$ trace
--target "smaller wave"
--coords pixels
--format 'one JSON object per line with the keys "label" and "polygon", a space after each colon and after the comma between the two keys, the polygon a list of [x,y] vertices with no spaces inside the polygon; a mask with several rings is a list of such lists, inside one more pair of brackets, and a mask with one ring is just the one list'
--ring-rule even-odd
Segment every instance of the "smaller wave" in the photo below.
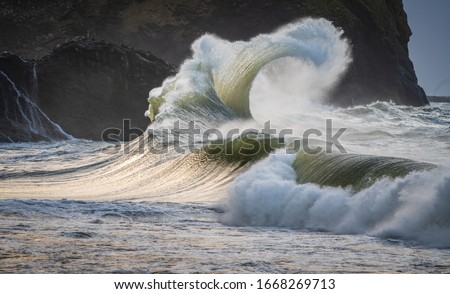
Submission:
{"label": "smaller wave", "polygon": [[297,183],[315,183],[321,186],[345,187],[349,187],[354,191],[359,191],[372,185],[378,180],[385,177],[394,178],[403,177],[413,171],[430,170],[437,166],[427,163],[419,162],[407,159],[392,157],[352,154],[327,154],[323,152],[318,154],[310,154],[303,152],[299,152],[294,162],[293,166],[297,174]]}
{"label": "smaller wave", "polygon": [[236,178],[230,190],[226,204],[227,208],[222,220],[224,224],[243,226],[277,226],[329,231],[344,234],[363,234],[388,238],[395,238],[418,241],[431,247],[450,247],[450,187],[450,172],[448,168],[437,168],[432,170],[412,172],[403,177],[395,178],[381,178],[370,186],[354,194],[351,190],[338,187],[321,187],[314,183],[297,184],[297,175],[292,166],[296,158],[296,155],[273,154],[264,160],[256,164],[245,173]]}

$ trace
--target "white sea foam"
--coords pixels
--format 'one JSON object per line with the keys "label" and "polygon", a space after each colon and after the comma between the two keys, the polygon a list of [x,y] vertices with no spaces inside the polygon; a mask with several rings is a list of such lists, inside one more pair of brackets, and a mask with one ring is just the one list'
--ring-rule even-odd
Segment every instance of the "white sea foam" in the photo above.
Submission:
{"label": "white sea foam", "polygon": [[314,184],[297,184],[295,171],[291,168],[295,156],[280,154],[273,154],[237,178],[230,190],[227,202],[227,210],[223,218],[223,222],[230,225],[271,226],[278,226],[330,231],[335,233],[352,234],[365,234],[376,236],[416,240],[431,246],[450,247],[450,174],[448,169],[443,168],[428,172],[412,173],[402,179],[381,179],[372,186],[353,195],[349,190],[332,187],[320,187]]}
{"label": "white sea foam", "polygon": [[[192,57],[184,62],[176,76],[165,82],[161,89],[150,91],[149,103],[160,106],[159,113],[166,112],[174,112],[174,102],[189,101],[191,106],[196,103],[201,107],[200,101],[214,103],[218,106],[231,109],[238,118],[251,118],[249,102],[250,90],[256,77],[260,75],[253,89],[253,99],[256,103],[276,105],[265,101],[260,96],[275,100],[279,100],[280,93],[285,92],[291,95],[299,92],[309,99],[315,99],[324,96],[339,79],[346,70],[351,60],[349,44],[346,39],[342,37],[342,31],[338,29],[328,20],[308,18],[285,26],[271,34],[261,34],[247,41],[230,42],[213,35],[207,34],[196,40],[192,45]],[[275,74],[279,77],[275,82],[268,74],[270,69],[283,69]],[[261,73],[259,72],[266,66],[270,66]],[[271,78],[269,84],[263,79]],[[291,78],[294,71],[296,78]]]}

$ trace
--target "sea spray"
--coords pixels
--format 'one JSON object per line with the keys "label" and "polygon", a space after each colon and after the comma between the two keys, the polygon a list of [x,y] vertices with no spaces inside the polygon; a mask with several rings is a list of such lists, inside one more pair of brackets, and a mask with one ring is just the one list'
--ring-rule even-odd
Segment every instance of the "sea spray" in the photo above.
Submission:
{"label": "sea spray", "polygon": [[[203,151],[180,153],[173,151],[178,141],[168,141],[163,152],[141,151],[140,141],[135,140],[127,145],[129,151],[108,157],[100,152],[81,152],[89,148],[78,142],[65,142],[73,145],[74,151],[67,153],[67,146],[49,153],[33,150],[36,146],[2,151],[1,198],[29,199],[29,198],[94,200],[103,201],[125,200],[158,202],[197,203],[212,205],[227,197],[228,208],[223,216],[224,223],[234,225],[277,226],[323,230],[338,233],[359,234],[417,240],[432,246],[449,246],[448,193],[448,169],[440,167],[430,171],[409,171],[396,178],[384,173],[362,188],[330,186],[325,181],[318,184],[302,181],[302,171],[291,168],[297,154],[274,154],[263,160],[273,148],[268,148],[259,156],[231,156]],[[193,44],[193,57],[185,62],[176,76],[168,78],[161,87],[150,91],[150,108],[147,113],[153,121],[150,127],[154,132],[143,135],[146,143],[156,137],[158,128],[169,130],[177,120],[181,128],[193,121],[202,130],[215,128],[225,134],[231,127],[260,129],[264,121],[276,119],[280,128],[293,128],[294,136],[310,128],[325,125],[325,120],[331,117],[335,128],[349,128],[343,143],[345,149],[354,154],[386,155],[448,166],[449,135],[448,128],[450,121],[448,105],[418,108],[406,107],[383,102],[343,109],[320,105],[322,100],[345,73],[351,59],[347,40],[341,37],[343,33],[326,20],[307,19],[284,27],[272,34],[258,36],[247,42],[231,42],[206,34]],[[309,235],[295,230],[282,242],[289,245],[301,235]],[[249,231],[245,230],[245,247],[248,242]],[[194,242],[198,245],[198,234],[194,234]],[[226,140],[221,145],[228,147],[230,142]],[[257,142],[270,142],[272,137]],[[214,229],[201,230],[214,233]],[[90,146],[94,142],[83,142]],[[240,228],[226,228],[232,231]]]}
{"label": "sea spray", "polygon": [[297,184],[296,180],[298,176],[292,166],[296,156],[279,153],[272,155],[251,167],[248,171],[236,178],[230,190],[226,204],[227,208],[222,220],[224,224],[243,226],[276,226],[328,231],[341,234],[365,234],[376,236],[415,240],[431,246],[442,247],[450,247],[450,178],[448,169],[440,168],[429,171],[413,172],[402,178],[381,178],[369,187],[354,194],[351,190],[338,187],[321,187],[313,183]]}
{"label": "sea spray", "polygon": [[[326,93],[339,79],[346,70],[351,60],[349,45],[346,39],[342,38],[342,31],[334,27],[331,22],[324,19],[314,19],[308,18],[295,23],[284,26],[272,34],[263,34],[255,37],[248,41],[230,42],[211,35],[206,34],[194,42],[192,46],[193,56],[182,65],[177,75],[166,80],[161,87],[151,91],[149,97],[149,109],[147,113],[151,120],[160,124],[167,118],[189,119],[200,118],[211,122],[222,123],[227,120],[239,118],[244,119],[251,118],[250,101],[250,93],[254,80],[265,66],[280,59],[295,58],[295,67],[289,69],[301,72],[294,83],[291,79],[287,84],[301,84],[305,86],[294,87],[295,91],[303,90],[302,96],[316,98]],[[271,95],[270,99],[277,99],[276,95]],[[259,86],[263,81],[259,80]],[[256,94],[255,99],[260,95]]]}

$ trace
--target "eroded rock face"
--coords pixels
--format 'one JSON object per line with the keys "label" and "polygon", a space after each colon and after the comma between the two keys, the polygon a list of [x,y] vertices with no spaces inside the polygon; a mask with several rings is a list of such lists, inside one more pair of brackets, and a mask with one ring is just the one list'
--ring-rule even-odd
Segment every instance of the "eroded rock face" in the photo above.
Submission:
{"label": "eroded rock face", "polygon": [[37,100],[36,102],[38,87],[34,62],[27,61],[14,54],[5,52],[0,55],[0,142],[46,141],[67,139],[68,135],[47,117],[47,116],[37,105]]}
{"label": "eroded rock face", "polygon": [[[5,53],[0,56],[0,142],[34,141],[67,139],[70,135],[74,137],[95,140],[110,139],[131,140],[145,130],[150,120],[143,115],[148,106],[147,99],[149,90],[160,85],[165,78],[175,73],[173,67],[148,53],[87,38],[75,38],[56,47],[52,53],[39,60],[28,61],[14,54]],[[102,132],[114,129],[106,134]]]}
{"label": "eroded rock face", "polygon": [[51,1],[45,4],[37,4],[33,1],[23,1],[10,3],[1,2],[0,24],[2,28],[2,35],[0,39],[0,49],[5,49],[23,54],[28,57],[39,57],[49,52],[57,44],[70,37],[89,34],[97,38],[120,44],[124,43],[133,47],[148,50],[172,64],[179,64],[190,55],[191,42],[206,32],[212,33],[229,40],[238,40],[247,39],[258,34],[270,32],[282,25],[306,16],[327,18],[343,29],[346,36],[351,40],[354,61],[345,77],[328,99],[332,104],[345,106],[355,104],[362,104],[378,100],[391,100],[399,104],[422,105],[427,103],[425,93],[418,85],[413,66],[409,58],[407,45],[411,34],[401,0],[378,1],[360,0],[232,0],[228,1],[214,0],[203,0],[181,1],[177,0],[155,1],[142,1],[126,0],[122,1],[70,0]]}
{"label": "eroded rock face", "polygon": [[[49,117],[74,137],[95,140],[101,140],[103,131],[112,128],[121,131],[120,136],[116,131],[114,137],[126,140],[133,139],[123,132],[124,120],[126,127],[139,129],[144,131],[149,123],[149,119],[143,115],[148,106],[147,98],[149,90],[160,85],[166,77],[174,74],[173,68],[163,61],[148,53],[87,38],[76,38],[58,46],[52,53],[37,62],[37,72],[39,88],[40,106]],[[140,133],[136,131],[134,135]]]}

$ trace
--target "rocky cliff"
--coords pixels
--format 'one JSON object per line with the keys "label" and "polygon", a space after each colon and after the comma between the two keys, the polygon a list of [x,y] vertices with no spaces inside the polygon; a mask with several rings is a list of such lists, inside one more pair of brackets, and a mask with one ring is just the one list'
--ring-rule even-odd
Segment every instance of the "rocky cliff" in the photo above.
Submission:
{"label": "rocky cliff", "polygon": [[0,142],[36,141],[66,139],[67,133],[77,138],[96,140],[130,140],[143,132],[150,121],[143,115],[148,106],[147,100],[149,89],[160,85],[165,78],[175,73],[173,67],[149,53],[88,38],[77,37],[59,45],[48,55],[38,60],[26,60],[14,54],[4,52],[0,57]]}
{"label": "rocky cliff", "polygon": [[124,44],[151,52],[172,64],[180,64],[190,53],[190,43],[205,32],[213,33],[230,40],[247,39],[260,33],[267,33],[282,25],[305,16],[324,17],[334,22],[336,26],[342,27],[352,43],[354,61],[349,71],[335,91],[329,98],[332,103],[340,105],[362,104],[376,100],[391,100],[399,104],[422,105],[428,103],[425,94],[418,85],[413,66],[409,58],[407,45],[411,34],[401,0],[320,0],[232,0],[228,1],[214,0],[193,0],[189,1],[173,0],[160,1],[154,0],[143,1],[131,0],[118,1],[106,0],[66,0],[37,2],[30,0],[0,2],[0,24],[2,28],[2,34],[0,38],[0,49],[16,52],[28,57],[40,57],[67,38],[77,35],[90,35],[113,43]]}
{"label": "rocky cliff", "polygon": [[14,54],[6,53],[0,54],[0,142],[42,141],[65,139],[69,138],[56,124],[52,122],[44,112],[37,106],[38,88],[36,73],[36,67],[34,62],[27,61]]}
{"label": "rocky cliff", "polygon": [[[142,115],[147,106],[146,98],[150,89],[159,85],[165,77],[174,74],[174,68],[147,52],[151,52],[176,66],[189,56],[191,42],[206,32],[213,33],[229,40],[246,40],[258,34],[270,32],[282,25],[306,16],[324,17],[343,29],[352,46],[353,62],[340,83],[327,98],[330,103],[341,106],[367,103],[378,100],[391,100],[399,104],[419,106],[428,103],[425,93],[418,84],[413,65],[408,56],[408,42],[411,34],[401,0],[266,0],[262,1],[252,0],[191,0],[144,1],[132,0],[117,1],[109,0],[72,0],[42,1],[23,0],[19,1],[0,1],[0,50],[9,50],[30,58],[40,59],[35,63],[23,61],[22,65],[16,64],[18,72],[32,65],[35,75],[37,70],[37,92],[26,96],[37,102],[47,116],[74,137],[101,140],[103,129],[114,128],[123,131],[123,119],[131,119],[128,126],[145,129],[149,121]],[[19,109],[13,110],[8,99],[21,100],[6,78],[2,75],[2,113],[20,113]],[[20,81],[12,83],[24,86],[20,92],[28,93],[29,85],[18,77]],[[23,134],[17,138],[38,140],[39,136]],[[14,129],[5,117],[1,117],[2,123],[10,130]],[[101,43],[88,36],[106,40]],[[126,140],[128,135],[121,132],[121,138]],[[79,35],[87,36],[65,41]],[[6,136],[11,139],[14,132]],[[0,69],[4,71],[5,62]]]}
{"label": "rocky cliff", "polygon": [[[56,122],[67,132],[75,137],[96,140],[101,140],[103,131],[107,129],[115,129],[114,138],[119,138],[127,141],[131,139],[129,132],[131,128],[145,130],[150,121],[143,115],[148,106],[147,98],[149,90],[160,85],[165,78],[175,73],[172,67],[149,53],[88,38],[75,38],[58,46],[48,55],[37,61],[37,68],[39,105],[52,120]],[[133,136],[139,132],[135,131]]]}

